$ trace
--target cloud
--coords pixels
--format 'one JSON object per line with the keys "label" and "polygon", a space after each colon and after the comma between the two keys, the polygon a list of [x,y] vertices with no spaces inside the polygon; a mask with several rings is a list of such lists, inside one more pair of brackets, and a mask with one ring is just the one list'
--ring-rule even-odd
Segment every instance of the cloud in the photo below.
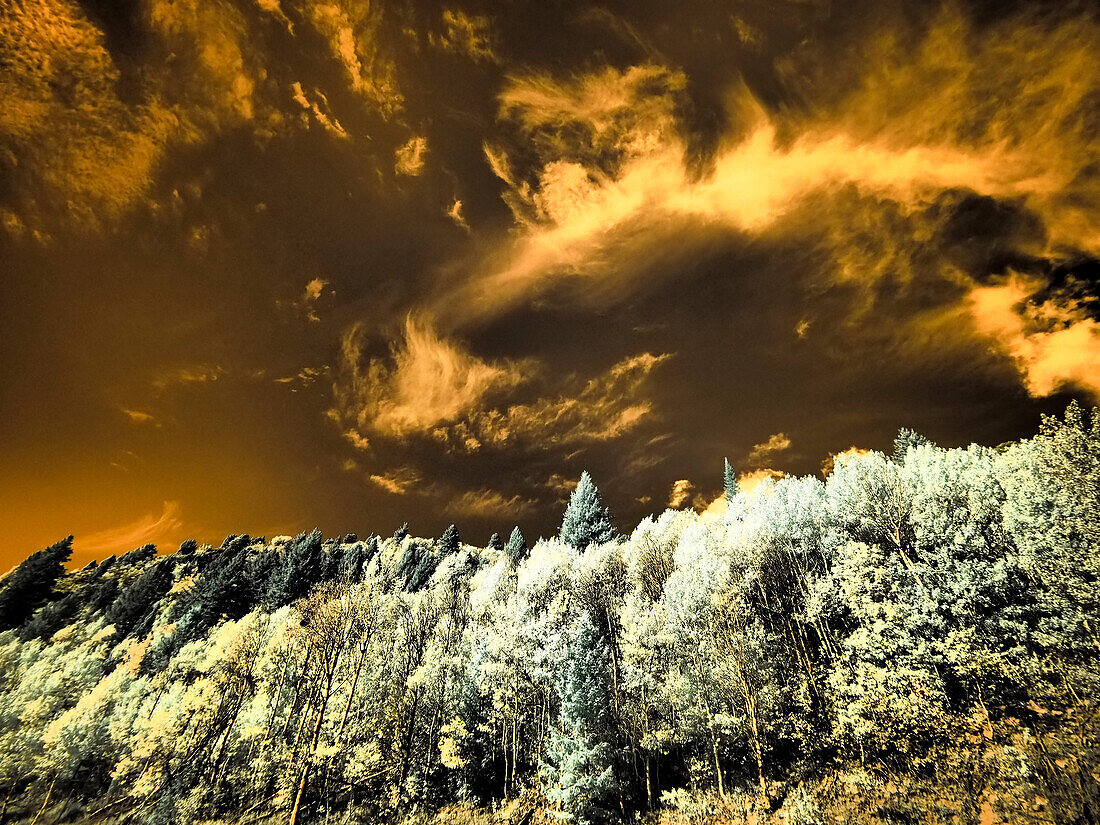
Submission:
{"label": "cloud", "polygon": [[455,421],[481,405],[487,397],[514,388],[525,380],[525,372],[520,364],[509,361],[490,363],[480,359],[453,343],[442,340],[433,330],[410,315],[406,321],[403,340],[391,347],[389,358],[367,358],[364,353],[365,336],[362,326],[355,325],[344,335],[341,373],[335,385],[336,405],[333,415],[342,422],[352,418],[360,429],[398,438],[431,432],[437,425]]}
{"label": "cloud", "polygon": [[540,398],[532,402],[479,410],[470,415],[459,430],[450,432],[445,440],[450,444],[504,446],[518,443],[545,448],[556,445],[579,445],[616,439],[635,429],[653,412],[653,404],[643,396],[649,374],[671,356],[643,353],[621,360],[603,373],[588,379],[576,387],[567,387],[561,394]]}
{"label": "cloud", "polygon": [[739,474],[737,480],[738,489],[742,493],[750,493],[764,483],[777,481],[786,475],[784,472],[769,468],[762,468],[750,472]]}
{"label": "cloud", "polygon": [[969,295],[969,306],[977,331],[990,338],[996,348],[1010,357],[1017,366],[1029,395],[1040,397],[1050,395],[1067,386],[1077,387],[1090,393],[1094,399],[1100,399],[1100,323],[1087,315],[1085,306],[1079,301],[1060,302],[1055,299],[1038,300],[1034,297],[1044,284],[1017,276],[1004,283],[975,287]]}
{"label": "cloud", "polygon": [[445,507],[446,512],[455,516],[473,518],[498,518],[519,519],[529,516],[534,510],[536,503],[519,495],[507,496],[495,490],[482,489],[465,492],[450,500]]}
{"label": "cloud", "polygon": [[[484,144],[485,157],[501,182],[520,231],[461,283],[443,290],[430,306],[440,328],[460,328],[496,317],[565,277],[577,279],[583,299],[610,302],[653,280],[653,258],[715,231],[758,236],[781,230],[825,238],[837,258],[836,275],[864,283],[893,274],[890,268],[928,237],[894,238],[895,233],[922,229],[908,219],[948,192],[971,192],[1021,204],[1039,217],[1051,243],[1097,250],[1100,185],[1088,171],[1099,163],[1093,100],[1100,86],[1100,72],[1091,56],[1100,45],[1100,27],[1085,19],[1054,27],[1012,20],[979,37],[963,19],[946,12],[935,20],[915,51],[886,37],[860,81],[809,117],[771,113],[745,86],[730,91],[725,136],[711,155],[699,156],[681,122],[688,80],[682,72],[649,61],[623,70],[609,68],[566,78],[543,73],[512,75],[499,95],[501,121],[516,139]],[[899,246],[899,254],[882,260],[877,250]],[[938,277],[948,262],[930,261]],[[898,215],[892,224],[880,215]]]}
{"label": "cloud", "polygon": [[182,519],[180,502],[174,501],[165,501],[160,515],[151,513],[128,523],[105,529],[75,540],[74,544],[81,554],[110,554],[128,551],[145,544],[177,540],[184,526]]}
{"label": "cloud", "polygon": [[0,52],[5,54],[5,70],[0,76],[0,143],[5,149],[0,165],[7,180],[8,213],[18,215],[18,223],[6,222],[9,228],[27,228],[43,240],[62,225],[95,228],[108,225],[148,194],[167,149],[194,144],[220,132],[257,119],[256,78],[244,55],[244,21],[232,4],[191,0],[151,2],[142,21],[148,52],[174,55],[173,61],[151,62],[143,70],[141,95],[123,95],[128,84],[103,35],[78,4],[67,0],[30,0],[0,11]]}
{"label": "cloud", "polygon": [[668,501],[667,507],[676,509],[681,507],[692,498],[692,495],[695,491],[694,485],[689,479],[681,479],[673,482]]}
{"label": "cloud", "polygon": [[414,136],[395,151],[395,171],[397,175],[416,176],[423,171],[425,164],[425,156],[428,150],[427,138],[420,136]]}
{"label": "cloud", "polygon": [[453,451],[474,452],[485,446],[502,447],[519,443],[544,448],[551,445],[574,444],[612,440],[636,428],[652,411],[652,403],[642,395],[650,373],[670,356],[643,353],[620,360],[604,372],[588,379],[566,378],[557,393],[525,402],[512,401],[514,394],[540,372],[533,361],[483,360],[455,343],[441,338],[433,329],[410,315],[406,321],[403,339],[391,345],[388,358],[366,356],[364,327],[355,325],[344,334],[341,363],[334,382],[334,406],[328,414],[348,434],[354,431],[356,440],[370,434],[401,440],[416,436],[431,438]]}
{"label": "cloud", "polygon": [[413,468],[401,468],[387,472],[369,475],[368,480],[377,486],[394,495],[403,495],[420,482],[421,478],[420,474]]}
{"label": "cloud", "polygon": [[156,419],[153,415],[147,412],[136,410],[123,408],[122,411],[128,418],[132,422],[136,424],[142,424],[151,423]]}
{"label": "cloud", "polygon": [[461,200],[456,198],[449,209],[446,211],[446,215],[458,226],[468,232],[470,232],[470,227],[463,214],[463,204]]}
{"label": "cloud", "polygon": [[763,442],[753,446],[745,459],[747,465],[754,467],[759,467],[790,449],[792,441],[786,434],[780,432],[772,435]]}
{"label": "cloud", "polygon": [[340,138],[348,138],[348,133],[340,122],[332,113],[329,106],[328,99],[320,90],[315,89],[311,92],[313,100],[304,90],[300,82],[296,81],[291,86],[292,99],[304,110],[303,119],[308,124],[310,114],[314,121],[331,134]]}
{"label": "cloud", "polygon": [[381,51],[379,38],[383,14],[381,6],[368,0],[326,0],[305,3],[304,13],[316,31],[326,39],[331,55],[341,66],[351,89],[385,117],[390,117],[401,111],[404,101],[398,87],[394,63]]}
{"label": "cloud", "polygon": [[433,35],[429,41],[443,50],[467,57],[477,62],[494,63],[498,60],[493,50],[491,26],[488,16],[470,15],[458,9],[447,9],[442,12],[443,33],[437,36]]}
{"label": "cloud", "polygon": [[154,388],[161,391],[179,386],[211,383],[216,381],[228,374],[228,370],[224,367],[214,364],[199,364],[185,364],[159,370],[153,379],[152,383]]}

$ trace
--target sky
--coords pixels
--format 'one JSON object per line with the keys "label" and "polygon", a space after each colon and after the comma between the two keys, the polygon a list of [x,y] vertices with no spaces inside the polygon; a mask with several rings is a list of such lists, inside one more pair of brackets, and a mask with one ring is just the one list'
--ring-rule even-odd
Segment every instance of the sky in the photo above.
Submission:
{"label": "sky", "polygon": [[622,529],[667,506],[706,508],[720,492],[724,456],[744,478],[824,472],[832,455],[853,447],[889,450],[898,427],[914,428],[942,445],[995,444],[1034,433],[1042,416],[1100,396],[1100,10],[1087,3],[777,0],[575,3],[540,0],[446,3],[405,0],[24,0],[0,4],[0,415],[0,568],[72,533],[75,564],[152,542],[168,552],[189,536],[217,545],[228,534],[390,534],[404,521],[415,535],[437,535],[453,521],[471,544],[519,524],[529,538],[555,533],[572,484],[589,469]]}

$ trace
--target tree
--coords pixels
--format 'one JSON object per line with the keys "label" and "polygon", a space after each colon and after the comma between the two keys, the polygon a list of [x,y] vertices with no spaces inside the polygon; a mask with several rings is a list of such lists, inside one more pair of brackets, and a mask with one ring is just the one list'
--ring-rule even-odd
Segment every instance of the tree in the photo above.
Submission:
{"label": "tree", "polygon": [[21,626],[40,607],[53,598],[55,585],[64,573],[64,563],[71,557],[73,537],[69,537],[30,556],[0,581],[0,631]]}
{"label": "tree", "polygon": [[324,569],[325,557],[321,531],[316,529],[311,532],[299,534],[285,551],[281,564],[273,573],[267,588],[266,600],[273,608],[289,604],[305,595],[313,584],[319,581]]}
{"label": "tree", "polygon": [[724,458],[724,493],[725,501],[729,504],[732,502],[738,491],[738,487],[736,475],[728,459]]}
{"label": "tree", "polygon": [[443,533],[439,543],[440,554],[445,557],[458,551],[460,546],[460,538],[458,529],[455,524],[450,524]]}
{"label": "tree", "polygon": [[583,825],[610,820],[619,783],[615,772],[617,755],[612,743],[615,738],[614,708],[609,677],[611,656],[608,646],[586,613],[580,613],[569,629],[564,651],[565,657],[556,676],[556,685],[560,700],[559,729],[551,729],[544,774],[550,785],[546,796],[562,808],[568,819]]}
{"label": "tree", "polygon": [[503,550],[513,564],[518,566],[520,562],[528,556],[529,550],[525,539],[521,532],[519,527],[515,526]]}
{"label": "tree", "polygon": [[911,429],[903,427],[899,429],[894,441],[894,451],[893,458],[895,462],[903,463],[910,448],[928,445],[932,443],[929,439],[917,432]]}
{"label": "tree", "polygon": [[498,552],[503,552],[505,548],[505,544],[499,533],[494,532],[490,537],[487,546],[488,549]]}
{"label": "tree", "polygon": [[584,470],[577,486],[572,492],[569,504],[565,512],[559,536],[561,541],[574,547],[582,552],[590,546],[610,541],[616,538],[617,534],[612,525],[609,511],[602,503],[598,490],[589,473]]}
{"label": "tree", "polygon": [[415,592],[421,589],[428,581],[438,565],[439,560],[428,543],[416,539],[406,541],[403,553],[394,569],[394,573],[404,584],[403,589],[408,592]]}
{"label": "tree", "polygon": [[138,637],[144,636],[150,629],[155,616],[158,603],[167,592],[172,582],[171,564],[167,561],[162,561],[151,566],[137,577],[130,585],[123,590],[107,612],[107,620],[114,625],[120,639],[132,634]]}
{"label": "tree", "polygon": [[156,554],[156,544],[145,544],[122,555],[118,560],[118,565],[136,565],[154,558]]}

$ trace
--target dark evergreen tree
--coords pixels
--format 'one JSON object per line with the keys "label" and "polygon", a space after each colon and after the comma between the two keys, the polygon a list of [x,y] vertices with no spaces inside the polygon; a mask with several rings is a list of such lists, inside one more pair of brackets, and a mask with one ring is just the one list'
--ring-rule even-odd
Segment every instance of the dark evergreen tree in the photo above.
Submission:
{"label": "dark evergreen tree", "polygon": [[727,505],[732,502],[738,491],[737,477],[727,457],[724,461],[724,495]]}
{"label": "dark evergreen tree", "polygon": [[181,555],[191,555],[197,550],[198,546],[196,539],[189,539],[182,542],[177,552]]}
{"label": "dark evergreen tree", "polygon": [[324,554],[321,531],[315,529],[311,533],[300,533],[285,550],[280,567],[273,574],[266,590],[266,602],[273,607],[277,607],[291,603],[305,595],[314,584],[320,580],[324,569]]}
{"label": "dark evergreen tree", "polygon": [[156,544],[146,544],[124,554],[119,558],[117,563],[123,565],[136,565],[146,561],[150,560],[156,556]]}
{"label": "dark evergreen tree", "polygon": [[270,583],[280,566],[280,558],[277,550],[270,546],[262,549],[248,560],[246,566],[246,577],[252,592],[257,599],[263,598],[267,591]]}
{"label": "dark evergreen tree", "polygon": [[87,606],[90,613],[94,614],[109,608],[117,598],[119,590],[118,578],[112,577],[101,577],[91,584],[85,592],[87,601]]}
{"label": "dark evergreen tree", "polygon": [[71,557],[73,537],[69,536],[63,540],[31,555],[0,581],[0,631],[21,626],[39,608],[54,597],[56,583],[64,575],[64,563]]}
{"label": "dark evergreen tree", "polygon": [[333,543],[327,547],[324,556],[323,567],[321,577],[321,581],[332,581],[338,579],[343,568],[343,564],[345,556],[344,546],[338,543]]}
{"label": "dark evergreen tree", "polygon": [[504,548],[505,553],[514,565],[518,565],[530,553],[525,539],[521,532],[519,527],[515,526]]}
{"label": "dark evergreen tree", "polygon": [[498,533],[494,532],[490,537],[487,546],[488,549],[503,553],[505,546],[504,540]]}
{"label": "dark evergreen tree", "polygon": [[358,582],[361,578],[366,555],[365,544],[361,542],[356,542],[348,548],[343,557],[339,570],[338,577],[343,580],[351,583]]}
{"label": "dark evergreen tree", "polygon": [[572,492],[569,504],[565,512],[559,536],[562,541],[582,551],[595,544],[601,544],[612,540],[618,536],[612,525],[609,511],[603,504],[595,484],[588,472],[584,470],[577,486]]}
{"label": "dark evergreen tree", "polygon": [[420,590],[428,581],[438,565],[438,560],[430,545],[422,541],[412,540],[407,542],[403,553],[394,569],[394,573],[399,582],[403,582],[403,589],[408,592],[414,592]]}
{"label": "dark evergreen tree", "polygon": [[459,550],[461,542],[458,528],[454,523],[446,528],[440,539],[439,544],[440,555],[443,557],[451,555]]}
{"label": "dark evergreen tree", "polygon": [[119,639],[131,635],[142,637],[149,631],[156,616],[159,603],[172,585],[172,565],[166,560],[162,560],[143,572],[121,592],[107,612],[107,620],[115,626]]}
{"label": "dark evergreen tree", "polygon": [[409,526],[407,522],[405,522],[397,528],[393,535],[393,540],[399,544],[409,535]]}
{"label": "dark evergreen tree", "polygon": [[56,632],[72,622],[79,612],[83,604],[84,592],[74,592],[54,601],[50,602],[38,610],[30,620],[22,626],[19,632],[19,637],[25,642],[36,638],[45,641],[49,640]]}

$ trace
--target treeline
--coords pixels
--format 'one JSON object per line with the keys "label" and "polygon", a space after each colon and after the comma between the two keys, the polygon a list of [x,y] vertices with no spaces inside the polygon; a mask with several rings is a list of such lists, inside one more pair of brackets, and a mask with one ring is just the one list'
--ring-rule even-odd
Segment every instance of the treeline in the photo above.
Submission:
{"label": "treeline", "polygon": [[994,448],[943,449],[903,430],[892,456],[874,452],[841,456],[826,479],[789,477],[742,493],[727,472],[727,513],[717,518],[670,510],[620,536],[587,473],[574,492],[558,537],[528,546],[518,528],[482,548],[464,544],[453,525],[439,539],[414,538],[405,525],[390,537],[328,539],[315,532],[276,541],[232,535],[218,549],[186,543],[163,557],[151,545],[66,574],[71,538],[31,557],[0,583],[0,821],[376,823],[461,806],[469,816],[550,814],[581,823],[629,820],[763,822],[1095,822],[1100,820],[1100,417],[1072,405],[1063,419],[1047,418],[1036,437]]}

